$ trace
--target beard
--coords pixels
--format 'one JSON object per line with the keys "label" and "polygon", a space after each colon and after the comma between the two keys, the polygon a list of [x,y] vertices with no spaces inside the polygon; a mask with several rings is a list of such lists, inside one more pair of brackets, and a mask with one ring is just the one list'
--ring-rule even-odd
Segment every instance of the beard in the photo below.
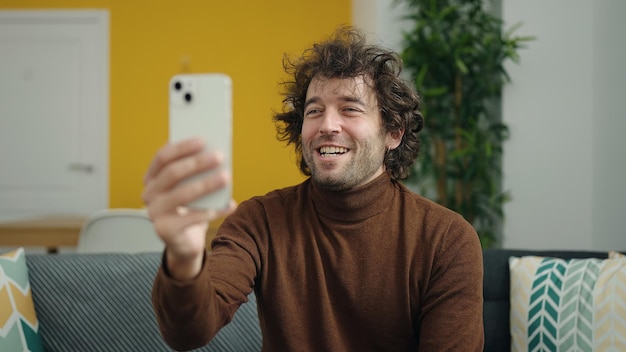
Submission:
{"label": "beard", "polygon": [[349,155],[347,160],[339,160],[335,161],[331,158],[325,164],[316,164],[314,156],[318,150],[311,145],[303,146],[303,157],[311,172],[311,177],[314,182],[322,188],[334,191],[342,191],[351,189],[366,183],[376,174],[383,164],[385,152],[384,141],[384,137],[372,138],[365,140],[355,148],[354,142],[350,147]]}

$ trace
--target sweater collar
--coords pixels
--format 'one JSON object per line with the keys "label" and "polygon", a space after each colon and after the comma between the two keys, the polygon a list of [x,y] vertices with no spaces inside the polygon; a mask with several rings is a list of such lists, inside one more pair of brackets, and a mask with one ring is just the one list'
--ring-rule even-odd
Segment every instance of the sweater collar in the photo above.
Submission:
{"label": "sweater collar", "polygon": [[338,221],[359,221],[373,216],[385,210],[394,194],[394,187],[389,173],[385,172],[367,184],[345,191],[333,191],[322,188],[318,186],[310,178],[309,181],[311,198],[315,207],[320,215]]}

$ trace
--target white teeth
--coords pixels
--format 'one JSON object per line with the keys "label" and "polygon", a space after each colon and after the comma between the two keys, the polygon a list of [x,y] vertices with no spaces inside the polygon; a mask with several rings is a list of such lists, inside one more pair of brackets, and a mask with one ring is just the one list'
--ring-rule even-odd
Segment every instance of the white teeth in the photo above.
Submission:
{"label": "white teeth", "polygon": [[322,156],[330,154],[342,154],[347,152],[348,151],[347,148],[330,146],[325,146],[327,147],[321,147],[320,149],[320,153]]}

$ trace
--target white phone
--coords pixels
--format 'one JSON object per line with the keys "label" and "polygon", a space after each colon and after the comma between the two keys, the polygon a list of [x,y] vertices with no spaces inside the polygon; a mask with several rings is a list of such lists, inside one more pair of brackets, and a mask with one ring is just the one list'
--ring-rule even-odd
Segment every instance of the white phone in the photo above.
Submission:
{"label": "white phone", "polygon": [[[211,150],[218,150],[224,155],[224,162],[222,167],[232,175],[232,81],[228,75],[221,73],[204,73],[200,74],[179,74],[172,77],[169,83],[169,138],[172,143],[191,137],[198,136],[203,138],[207,144],[205,148]],[[232,197],[232,186],[230,182],[226,187],[186,205],[192,208],[220,210],[227,207]],[[195,179],[206,176],[209,171],[192,177],[182,182],[188,182]]]}

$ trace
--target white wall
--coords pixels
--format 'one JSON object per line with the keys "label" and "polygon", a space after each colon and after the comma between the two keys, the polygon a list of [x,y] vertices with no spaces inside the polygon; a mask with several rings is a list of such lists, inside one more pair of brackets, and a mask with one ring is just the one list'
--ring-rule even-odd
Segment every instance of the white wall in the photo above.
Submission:
{"label": "white wall", "polygon": [[352,15],[353,25],[359,28],[369,35],[369,40],[380,44],[397,51],[401,51],[402,39],[402,31],[406,29],[410,28],[410,23],[401,19],[405,8],[404,4],[395,4],[394,0],[353,0]]}
{"label": "white wall", "polygon": [[[620,180],[626,180],[626,158],[621,153],[626,150],[626,140],[618,135],[626,129],[625,106],[617,103],[626,100],[626,39],[626,23],[618,18],[626,12],[626,1],[620,0],[523,0],[502,0],[502,16],[507,27],[521,21],[523,25],[516,34],[536,36],[536,40],[520,51],[521,63],[507,65],[512,81],[503,91],[503,120],[511,128],[511,139],[506,142],[503,164],[504,187],[512,193],[513,200],[505,206],[504,247],[538,249],[626,249],[626,188]],[[353,0],[353,23],[367,32],[375,33],[384,44],[395,49],[401,49],[401,30],[409,25],[399,19],[402,9],[392,7],[393,0]]]}
{"label": "white wall", "polygon": [[536,0],[521,1],[503,0],[503,18],[508,25],[523,22],[518,34],[536,36],[536,40],[528,44],[528,48],[521,51],[521,63],[507,65],[513,82],[506,86],[503,93],[503,121],[509,125],[512,138],[506,146],[504,161],[504,188],[512,191],[513,199],[505,208],[507,218],[504,227],[504,246],[527,248],[590,248],[592,244],[592,127],[593,106],[592,97],[592,1],[557,0],[548,2]]}
{"label": "white wall", "polygon": [[626,23],[622,18],[626,12],[626,0],[603,0],[594,2],[593,15],[593,93],[593,187],[592,201],[593,229],[593,247],[601,249],[612,248],[626,249],[626,155],[626,140],[624,136],[626,128]]}
{"label": "white wall", "polygon": [[541,248],[594,249],[601,250],[626,248],[625,220],[626,194],[620,180],[626,176],[626,158],[620,155],[626,148],[626,142],[618,134],[626,125],[618,105],[626,90],[624,60],[626,56],[626,42],[623,38],[626,26],[619,18],[626,11],[626,2],[619,0],[554,0],[550,1],[530,0],[523,1],[503,0],[503,18],[508,25],[522,21],[523,26],[518,33],[537,36],[522,53],[521,65],[508,65],[513,82],[505,88],[503,95],[503,119],[510,125],[512,138],[505,149],[504,186],[513,192],[514,200],[505,207],[507,218],[504,229],[506,247]]}

